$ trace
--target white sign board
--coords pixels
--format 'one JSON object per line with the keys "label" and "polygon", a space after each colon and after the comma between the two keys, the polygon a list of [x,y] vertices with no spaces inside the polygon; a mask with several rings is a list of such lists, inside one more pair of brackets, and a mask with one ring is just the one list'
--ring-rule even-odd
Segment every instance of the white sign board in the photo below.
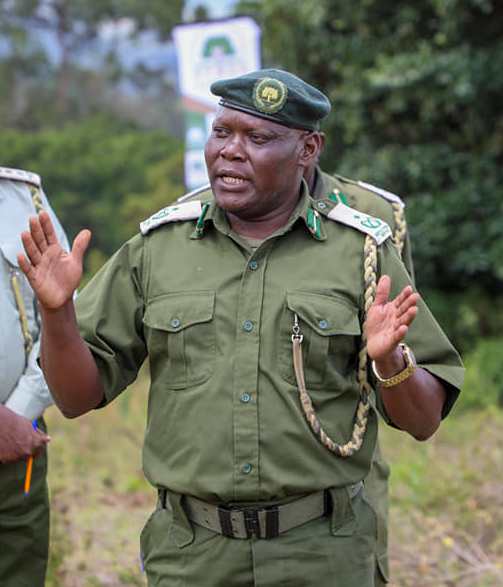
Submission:
{"label": "white sign board", "polygon": [[186,147],[185,162],[185,175],[186,187],[191,190],[207,182],[207,178],[203,154],[204,143],[208,134],[219,97],[211,95],[209,88],[214,81],[237,76],[260,68],[260,29],[254,20],[248,17],[238,17],[226,20],[182,25],[174,28],[173,35],[177,52],[179,76],[179,86],[184,106]]}

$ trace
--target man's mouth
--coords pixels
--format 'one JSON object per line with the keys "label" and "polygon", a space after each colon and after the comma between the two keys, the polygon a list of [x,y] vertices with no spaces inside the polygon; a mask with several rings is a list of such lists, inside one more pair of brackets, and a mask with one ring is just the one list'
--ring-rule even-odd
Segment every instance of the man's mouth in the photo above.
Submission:
{"label": "man's mouth", "polygon": [[219,176],[223,182],[224,183],[228,185],[237,185],[241,184],[245,182],[245,179],[238,177],[237,177],[226,175]]}

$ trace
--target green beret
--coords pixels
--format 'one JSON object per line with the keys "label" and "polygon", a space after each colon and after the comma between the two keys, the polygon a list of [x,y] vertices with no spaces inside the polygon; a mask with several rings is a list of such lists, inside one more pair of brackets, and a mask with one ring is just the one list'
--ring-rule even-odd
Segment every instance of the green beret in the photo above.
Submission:
{"label": "green beret", "polygon": [[210,88],[213,94],[220,97],[219,105],[242,111],[289,127],[308,130],[318,130],[320,122],[331,110],[330,100],[323,93],[291,73],[276,69],[263,69],[234,78],[215,81]]}

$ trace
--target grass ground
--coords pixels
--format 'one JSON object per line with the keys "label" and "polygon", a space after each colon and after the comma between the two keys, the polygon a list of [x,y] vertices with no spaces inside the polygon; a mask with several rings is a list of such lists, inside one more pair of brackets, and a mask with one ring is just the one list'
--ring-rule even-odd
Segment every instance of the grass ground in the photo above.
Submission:
{"label": "grass ground", "polygon": [[[395,430],[385,429],[382,437],[384,451],[392,466],[391,553],[393,587],[495,587],[503,585],[503,447],[502,439],[503,411],[494,411],[460,414],[447,420],[432,441],[420,444]],[[48,412],[51,438],[49,481],[52,499],[51,556],[46,587],[96,587],[143,586],[147,584],[140,569],[138,549],[140,531],[155,502],[155,494],[143,477],[141,469],[141,451],[146,409],[146,384],[144,378],[125,395],[109,407],[74,421],[66,421],[54,408]]]}

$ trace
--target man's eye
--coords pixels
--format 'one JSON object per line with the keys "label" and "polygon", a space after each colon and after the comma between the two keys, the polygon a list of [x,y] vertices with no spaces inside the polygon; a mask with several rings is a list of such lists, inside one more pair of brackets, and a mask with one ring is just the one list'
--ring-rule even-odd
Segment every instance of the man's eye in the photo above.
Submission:
{"label": "man's eye", "polygon": [[217,128],[213,128],[213,135],[217,137],[223,137],[227,136],[228,132],[226,129],[219,127],[215,127]]}
{"label": "man's eye", "polygon": [[251,134],[250,137],[253,142],[259,144],[263,144],[267,142],[268,138],[266,136],[258,134]]}

